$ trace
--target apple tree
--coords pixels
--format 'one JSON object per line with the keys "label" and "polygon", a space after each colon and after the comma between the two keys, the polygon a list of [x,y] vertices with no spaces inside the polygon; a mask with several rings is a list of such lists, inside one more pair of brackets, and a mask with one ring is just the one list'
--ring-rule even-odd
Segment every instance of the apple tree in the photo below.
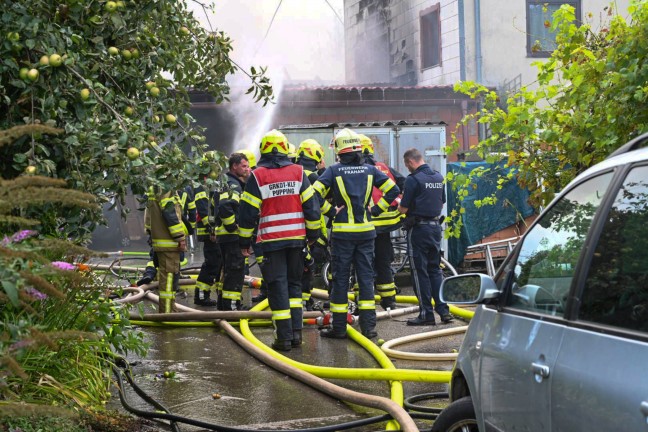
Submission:
{"label": "apple tree", "polygon": [[[12,145],[0,148],[0,174],[9,180],[26,172],[65,179],[70,187],[95,194],[103,201],[124,196],[130,187],[135,194],[142,194],[148,186],[155,185],[174,190],[200,178],[218,177],[224,158],[218,153],[204,164],[205,136],[188,113],[190,90],[206,91],[217,103],[227,99],[229,88],[226,78],[240,68],[231,59],[232,41],[225,33],[203,28],[188,8],[187,0],[79,0],[41,1],[15,0],[4,4],[0,24],[0,131],[22,124],[41,124],[65,130],[63,134],[51,135],[34,133],[21,138]],[[250,77],[250,91],[257,102],[267,103],[273,96],[264,68],[251,68],[246,74]],[[84,226],[87,232],[101,216],[95,213],[71,215],[67,220],[70,231]]]}
{"label": "apple tree", "polygon": [[[629,8],[630,16],[627,20],[609,7],[605,8],[606,23],[597,30],[587,23],[577,23],[573,7],[565,5],[555,12],[551,23],[546,22],[556,34],[557,47],[548,60],[537,62],[537,86],[533,89],[524,87],[504,100],[495,92],[473,82],[462,82],[455,85],[455,89],[482,101],[482,109],[463,119],[462,123],[473,121],[489,124],[492,134],[481,142],[472,150],[485,160],[510,169],[497,180],[500,187],[507,181],[516,180],[520,186],[529,189],[531,204],[544,206],[577,175],[605,158],[613,151],[631,139],[648,130],[648,111],[644,108],[648,102],[648,8],[647,2],[636,2]],[[460,199],[474,186],[472,179],[486,174],[487,170],[479,169],[470,174],[448,178]],[[448,234],[458,236],[461,225],[461,207],[451,214],[452,226]],[[474,204],[484,205],[495,202],[496,197],[488,197]],[[456,136],[450,149],[459,147]]]}

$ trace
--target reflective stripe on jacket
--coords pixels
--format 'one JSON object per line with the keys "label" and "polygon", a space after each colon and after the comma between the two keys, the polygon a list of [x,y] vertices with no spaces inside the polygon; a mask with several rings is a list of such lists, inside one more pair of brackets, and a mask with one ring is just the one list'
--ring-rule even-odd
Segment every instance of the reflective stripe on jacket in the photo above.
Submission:
{"label": "reflective stripe on jacket", "polygon": [[216,229],[216,234],[219,242],[223,243],[227,242],[238,241],[238,214],[240,199],[245,183],[241,182],[234,174],[227,172],[227,189],[221,192],[219,198],[219,203],[218,214],[220,222]]}
{"label": "reflective stripe on jacket", "polygon": [[181,206],[176,192],[170,192],[155,194],[152,189],[149,190],[146,210],[145,215],[145,225],[149,227],[151,233],[152,245],[154,251],[175,251],[179,250],[178,242],[185,239],[187,232],[186,228],[181,219]]}
{"label": "reflective stripe on jacket", "polygon": [[[377,216],[372,217],[371,221],[376,229],[377,232],[388,232],[397,229],[405,215],[401,213],[395,208],[392,210],[387,210]],[[375,167],[389,177],[393,182],[397,184],[397,181],[393,173],[392,169],[382,162],[376,162]],[[380,189],[374,187],[372,193],[372,201],[374,205],[378,203],[384,194]],[[390,207],[398,207],[398,199],[390,203]]]}
{"label": "reflective stripe on jacket", "polygon": [[290,164],[279,167],[258,166],[252,173],[241,198],[239,212],[239,231],[241,247],[249,247],[256,220],[259,216],[258,225],[257,242],[262,243],[264,251],[276,250],[285,247],[303,246],[303,242],[306,237],[316,240],[320,224],[320,215],[319,206],[314,196],[314,192],[300,165]]}
{"label": "reflective stripe on jacket", "polygon": [[373,187],[377,187],[384,195],[375,205],[384,211],[388,208],[390,203],[397,197],[400,191],[396,185],[389,177],[373,166],[362,164],[345,164],[339,163],[331,166],[321,175],[313,187],[322,197],[326,197],[329,191],[332,190],[333,205],[339,209],[332,224],[332,238],[351,239],[368,239],[375,238],[375,230],[368,213],[368,206],[371,201]]}
{"label": "reflective stripe on jacket", "polygon": [[215,234],[215,230],[217,222],[216,218],[218,206],[217,195],[215,198],[215,193],[213,192],[208,193],[202,185],[200,185],[195,190],[196,220],[196,233],[199,241],[204,241],[208,240],[211,234]]}

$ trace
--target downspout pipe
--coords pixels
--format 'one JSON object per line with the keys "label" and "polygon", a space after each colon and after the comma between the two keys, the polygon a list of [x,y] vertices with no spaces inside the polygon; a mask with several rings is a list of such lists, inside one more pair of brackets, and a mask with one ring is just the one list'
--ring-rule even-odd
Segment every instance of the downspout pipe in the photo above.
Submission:
{"label": "downspout pipe", "polygon": [[464,4],[464,0],[458,0],[458,10],[459,32],[459,50],[460,62],[460,81],[466,81],[466,72],[465,49],[465,21]]}
{"label": "downspout pipe", "polygon": [[480,5],[480,0],[474,0],[474,9],[475,31],[475,58],[476,78],[476,82],[481,85],[482,82],[482,64],[481,41],[481,28]]}

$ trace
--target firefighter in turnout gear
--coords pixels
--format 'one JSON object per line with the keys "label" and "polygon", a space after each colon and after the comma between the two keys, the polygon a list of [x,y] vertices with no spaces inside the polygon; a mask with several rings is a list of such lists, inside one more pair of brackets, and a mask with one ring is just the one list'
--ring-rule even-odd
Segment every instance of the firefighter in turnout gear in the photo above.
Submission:
{"label": "firefighter in turnout gear", "polygon": [[222,288],[218,303],[219,310],[242,310],[241,295],[245,272],[245,258],[241,253],[239,245],[238,214],[240,198],[250,173],[249,161],[243,153],[233,153],[229,159],[229,170],[226,174],[227,178],[226,188],[220,193],[218,213],[220,222],[216,230],[217,240],[220,246],[223,262],[223,275]]}
{"label": "firefighter in turnout gear", "polygon": [[239,211],[240,246],[244,255],[249,256],[253,232],[258,221],[257,241],[262,244],[264,260],[262,264],[262,273],[268,288],[268,299],[272,314],[272,320],[275,331],[275,339],[272,345],[274,349],[288,351],[293,347],[301,347],[303,316],[301,293],[301,277],[303,270],[303,261],[302,252],[306,244],[306,238],[310,242],[315,242],[319,234],[320,220],[319,205],[309,181],[301,166],[291,163],[288,158],[288,141],[282,133],[276,130],[272,130],[264,135],[260,144],[261,157],[257,167],[249,178],[242,196]]}
{"label": "firefighter in turnout gear", "polygon": [[[219,195],[213,191],[207,191],[204,186],[200,185],[195,190],[195,202],[197,214],[196,219],[196,233],[198,241],[203,242],[203,250],[204,260],[197,278],[194,296],[194,301],[195,305],[212,307],[217,306],[217,301],[211,298],[211,290],[212,286],[216,286],[217,292],[222,266],[222,257],[221,250],[217,242],[216,233],[217,222],[218,202]],[[211,159],[210,155],[206,154],[207,160]]]}
{"label": "firefighter in turnout gear", "polygon": [[[263,252],[260,244],[256,242],[256,232],[254,232],[252,240],[252,245],[255,261],[259,265],[259,269],[263,260]],[[254,170],[257,165],[255,153],[248,149],[235,150],[235,153],[241,153],[245,155],[249,163],[250,170]],[[263,279],[261,279],[261,285],[259,288],[260,293],[256,296],[252,297],[251,300],[254,304],[260,302],[267,298],[267,285]],[[245,257],[246,267],[246,275],[248,272],[247,268],[249,264],[250,257]]]}
{"label": "firefighter in turnout gear", "polygon": [[[389,206],[399,194],[399,189],[391,179],[374,166],[363,164],[362,145],[357,134],[349,129],[342,129],[337,133],[333,146],[340,162],[329,167],[319,178],[313,188],[322,197],[326,197],[330,189],[336,211],[336,215],[333,221],[331,238],[333,275],[330,308],[333,318],[332,328],[322,330],[320,335],[324,337],[346,339],[346,330],[348,307],[347,294],[349,287],[351,264],[355,266],[359,287],[359,313],[361,332],[366,337],[374,339],[377,335],[375,328],[376,318],[373,279],[373,264],[375,229],[369,214],[376,216],[387,210]],[[384,194],[373,207],[369,210],[373,187],[377,188]]]}
{"label": "firefighter in turnout gear", "polygon": [[[195,230],[196,220],[196,213],[193,188],[188,185],[185,189],[178,191],[179,201],[181,206],[182,220],[186,227],[189,236],[193,234]],[[141,278],[136,283],[137,286],[151,283],[157,276],[158,261],[157,257],[152,248],[151,248],[149,253],[151,260],[147,262],[146,267]],[[180,257],[180,267],[185,266],[188,261],[185,256],[185,252],[181,252]]]}
{"label": "firefighter in turnout gear", "polygon": [[[329,259],[328,244],[328,236],[324,215],[331,220],[335,215],[335,211],[329,202],[318,196],[322,212],[322,216],[320,220],[320,235],[316,242],[306,248],[304,252],[304,272],[302,278],[302,298],[307,310],[313,310],[314,302],[311,295],[313,284],[314,273],[317,267],[321,268],[324,263]],[[311,184],[315,183],[319,177],[318,168],[324,164],[324,151],[320,144],[314,139],[306,139],[300,143],[297,153],[297,163],[302,166]]]}
{"label": "firefighter in turnout gear", "polygon": [[[376,236],[374,248],[375,289],[381,298],[380,303],[383,309],[395,309],[396,305],[395,299],[396,291],[391,265],[394,257],[394,253],[390,233],[400,228],[403,215],[396,209],[400,201],[400,196],[390,204],[388,210],[379,215],[371,218],[376,231]],[[360,134],[363,156],[366,164],[373,165],[395,182],[398,187],[402,192],[406,178],[394,169],[381,162],[376,162],[374,158],[374,146],[372,140],[365,135]],[[374,187],[372,193],[372,204],[376,204],[383,195],[382,191]]]}
{"label": "firefighter in turnout gear", "polygon": [[172,313],[175,309],[175,293],[178,289],[180,261],[180,253],[186,250],[186,242],[187,230],[181,218],[181,206],[176,192],[163,192],[151,187],[149,191],[145,216],[145,228],[150,233],[152,247],[158,261],[159,275],[159,292],[160,296],[158,309],[160,313]]}
{"label": "firefighter in turnout gear", "polygon": [[239,150],[234,151],[234,153],[238,153],[243,154],[248,162],[249,168],[251,170],[255,169],[257,165],[255,153],[248,149],[241,149]]}

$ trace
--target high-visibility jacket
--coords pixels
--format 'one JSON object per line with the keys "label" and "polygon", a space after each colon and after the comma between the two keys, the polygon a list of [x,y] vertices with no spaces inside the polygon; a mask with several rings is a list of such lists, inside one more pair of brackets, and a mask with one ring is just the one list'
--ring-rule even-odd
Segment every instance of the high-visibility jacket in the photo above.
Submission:
{"label": "high-visibility jacket", "polygon": [[[390,208],[377,216],[373,216],[371,220],[375,228],[377,233],[388,232],[393,231],[399,228],[405,215],[396,210],[402,195],[400,193],[396,200],[390,203]],[[382,162],[375,162],[373,165],[390,178],[399,188],[402,191],[404,183],[406,178],[404,176]],[[374,205],[378,203],[384,194],[381,190],[374,186],[372,193],[372,201]],[[371,166],[371,162],[367,163]]]}
{"label": "high-visibility jacket", "polygon": [[195,230],[196,226],[196,209],[194,193],[192,186],[188,186],[184,189],[178,191],[179,200],[181,207],[182,219],[187,227],[189,234],[193,234]]}
{"label": "high-visibility jacket", "polygon": [[[323,246],[327,246],[328,242],[328,231],[326,223],[325,216],[331,220],[335,215],[335,211],[329,202],[317,194],[321,210],[320,225],[320,235],[317,242]],[[301,156],[296,163],[304,167],[304,170],[312,186],[316,182],[319,177],[317,170],[317,162],[314,160],[306,156]]]}
{"label": "high-visibility jacket", "polygon": [[218,223],[217,219],[218,203],[218,195],[214,192],[207,192],[201,184],[195,190],[196,220],[196,232],[198,240],[203,242],[209,240],[210,236],[215,234],[215,230]]}
{"label": "high-visibility jacket", "polygon": [[150,232],[153,250],[157,252],[170,251],[179,251],[179,247],[178,242],[185,239],[187,234],[187,230],[181,219],[181,209],[179,200],[176,192],[156,193],[152,187],[147,194],[147,204],[145,212],[145,228]]}
{"label": "high-visibility jacket", "polygon": [[239,236],[238,227],[238,214],[240,197],[246,184],[230,172],[227,172],[227,188],[220,192],[218,209],[219,223],[216,229],[217,241],[220,243],[238,241]]}
{"label": "high-visibility jacket", "polygon": [[389,177],[374,166],[357,163],[337,163],[327,168],[325,172],[321,175],[313,187],[322,197],[326,197],[328,193],[332,191],[333,204],[338,210],[332,225],[332,238],[362,240],[375,238],[376,234],[374,226],[371,221],[368,212],[368,206],[371,201],[373,186],[377,187],[384,194],[375,205],[383,211],[387,210],[390,204],[398,195],[400,191],[394,182]]}
{"label": "high-visibility jacket", "polygon": [[262,157],[257,168],[253,171],[247,183],[241,199],[239,211],[239,228],[240,244],[242,248],[249,248],[258,216],[257,242],[262,244],[264,253],[289,247],[304,247],[306,237],[315,240],[319,234],[320,220],[319,205],[309,181],[300,165],[292,164],[285,158],[269,159],[268,163]]}

